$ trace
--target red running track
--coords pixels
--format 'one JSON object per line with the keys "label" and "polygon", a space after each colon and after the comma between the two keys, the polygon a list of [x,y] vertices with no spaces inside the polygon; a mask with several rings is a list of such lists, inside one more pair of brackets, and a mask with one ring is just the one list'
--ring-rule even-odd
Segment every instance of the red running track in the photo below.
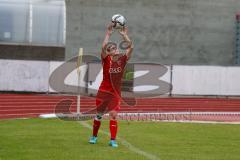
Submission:
{"label": "red running track", "polygon": [[[133,107],[122,103],[121,108],[121,112],[176,112],[190,112],[188,111],[197,112],[240,112],[240,99],[220,98],[153,98],[149,99],[137,99],[137,104]],[[0,94],[0,119],[13,118],[21,118],[38,117],[40,114],[55,113],[56,105],[63,100],[69,100],[73,102],[70,109],[71,112],[76,112],[76,106],[77,96],[52,95],[40,94]],[[81,113],[95,108],[95,99],[93,98],[81,97]]]}

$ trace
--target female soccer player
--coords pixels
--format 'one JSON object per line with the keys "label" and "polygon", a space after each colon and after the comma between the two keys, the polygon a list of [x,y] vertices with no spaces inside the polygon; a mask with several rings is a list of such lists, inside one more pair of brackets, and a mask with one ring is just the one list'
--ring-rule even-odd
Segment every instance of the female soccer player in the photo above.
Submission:
{"label": "female soccer player", "polygon": [[116,142],[116,138],[118,127],[117,118],[117,114],[120,108],[121,92],[121,82],[124,71],[125,66],[127,62],[130,58],[133,50],[133,46],[131,41],[128,36],[127,32],[127,28],[125,27],[118,31],[121,36],[122,36],[123,40],[129,44],[127,48],[124,53],[120,53],[118,49],[116,44],[108,41],[113,31],[113,26],[116,24],[112,23],[108,26],[106,35],[104,41],[102,45],[101,57],[103,69],[103,79],[98,91],[96,98],[97,113],[94,119],[93,124],[93,132],[92,136],[88,142],[92,144],[96,144],[98,131],[100,127],[102,117],[105,113],[109,112],[110,117],[109,130],[110,128],[111,139],[109,145],[113,147],[118,147],[118,144]]}

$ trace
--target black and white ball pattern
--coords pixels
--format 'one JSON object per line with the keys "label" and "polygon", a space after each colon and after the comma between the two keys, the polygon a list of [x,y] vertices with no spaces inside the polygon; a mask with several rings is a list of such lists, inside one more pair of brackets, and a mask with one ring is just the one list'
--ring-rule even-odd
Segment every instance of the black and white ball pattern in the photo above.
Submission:
{"label": "black and white ball pattern", "polygon": [[117,28],[125,26],[126,22],[126,21],[125,17],[120,14],[116,14],[112,16],[112,21],[115,25],[112,27]]}

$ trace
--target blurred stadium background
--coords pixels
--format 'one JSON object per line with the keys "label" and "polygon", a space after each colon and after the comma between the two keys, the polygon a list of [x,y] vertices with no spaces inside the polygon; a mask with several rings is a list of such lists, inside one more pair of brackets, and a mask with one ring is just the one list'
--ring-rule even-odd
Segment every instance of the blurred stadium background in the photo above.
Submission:
{"label": "blurred stadium background", "polygon": [[[240,26],[238,13],[240,2],[236,0],[225,1],[213,0],[203,0],[199,1],[189,0],[180,1],[176,0],[127,1],[91,0],[93,1],[74,0],[0,0],[0,101],[0,118],[36,117],[41,114],[54,113],[56,104],[63,99],[69,99],[74,100],[70,110],[76,112],[76,95],[69,95],[68,89],[56,80],[56,84],[60,86],[60,91],[51,88],[49,78],[53,71],[62,64],[73,57],[78,55],[79,48],[84,48],[84,54],[99,56],[106,25],[113,14],[122,13],[127,19],[130,34],[135,44],[134,55],[131,62],[148,63],[147,69],[152,68],[151,63],[164,64],[169,70],[160,78],[174,87],[159,98],[143,99],[137,99],[137,106],[131,107],[123,104],[122,113],[146,113],[179,112],[204,115],[211,118],[199,118],[199,120],[208,120],[215,119],[219,121],[239,121],[240,101],[239,69],[240,59],[239,40]],[[81,78],[81,85],[87,88],[81,91],[90,96],[95,94],[88,92],[88,88],[97,88],[101,78],[96,79],[96,73],[90,68],[101,68],[90,63],[81,68],[85,83]],[[81,97],[81,112],[94,107],[94,99],[86,97]],[[78,77],[75,69],[66,78],[64,83],[78,86]],[[113,35],[113,41],[118,39]],[[220,115],[221,118],[212,118]]]}
{"label": "blurred stadium background", "polygon": [[[172,160],[179,159],[216,160],[239,160],[239,127],[240,117],[240,0],[234,0],[0,0],[0,160],[33,159],[95,159],[148,159],[153,160],[157,159]],[[77,59],[70,59],[79,55],[80,48],[83,48],[83,55],[90,55],[100,57],[101,46],[106,29],[112,15],[120,12],[126,17],[130,36],[133,40],[135,49],[131,61],[132,65],[128,68],[123,81],[123,91],[137,92],[136,86],[139,82],[139,72],[133,72],[141,68],[146,68],[142,71],[150,70],[160,74],[167,70],[159,79],[173,88],[160,85],[164,92],[157,97],[142,97],[136,99],[136,105],[132,106],[122,103],[119,118],[121,120],[119,138],[120,147],[116,150],[109,149],[106,144],[108,137],[104,132],[108,128],[105,122],[100,134],[101,138],[98,145],[90,146],[87,142],[91,126],[91,121],[77,122],[69,122],[56,119],[39,119],[47,114],[63,113],[67,112],[76,113],[80,102],[80,111],[85,112],[95,108],[94,96],[101,80],[101,68],[99,60],[86,63],[80,67],[80,77],[77,71],[78,66]],[[197,122],[197,124],[181,123],[167,123],[163,121],[183,122]],[[112,41],[119,42],[119,38],[113,33]],[[149,91],[152,86],[144,86],[140,90]],[[153,63],[165,65],[159,68]],[[200,124],[198,122],[215,124]],[[79,91],[82,96],[78,99]],[[78,85],[84,88],[79,90]]]}

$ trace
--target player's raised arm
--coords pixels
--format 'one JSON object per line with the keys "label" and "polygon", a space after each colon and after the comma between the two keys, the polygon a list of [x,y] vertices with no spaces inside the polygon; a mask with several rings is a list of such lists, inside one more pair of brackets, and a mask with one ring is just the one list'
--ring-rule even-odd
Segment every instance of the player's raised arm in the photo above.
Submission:
{"label": "player's raised arm", "polygon": [[103,58],[105,58],[107,55],[107,51],[106,53],[107,49],[106,51],[107,48],[106,48],[109,41],[109,39],[113,31],[113,25],[114,24],[110,23],[107,28],[107,32],[106,33],[105,38],[102,45],[102,53],[101,53]]}
{"label": "player's raised arm", "polygon": [[128,47],[126,53],[128,61],[129,60],[132,54],[133,48],[133,44],[128,35],[128,31],[126,26],[125,26],[120,30],[119,31],[119,32],[122,36],[125,42],[126,41],[128,43]]}

